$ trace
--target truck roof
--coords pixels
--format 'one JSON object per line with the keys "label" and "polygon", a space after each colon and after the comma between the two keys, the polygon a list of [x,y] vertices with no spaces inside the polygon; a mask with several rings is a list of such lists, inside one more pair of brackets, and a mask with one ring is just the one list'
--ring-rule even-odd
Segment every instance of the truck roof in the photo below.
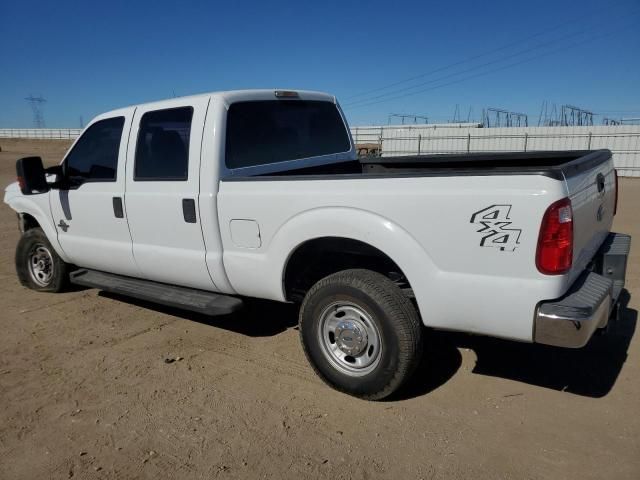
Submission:
{"label": "truck roof", "polygon": [[164,103],[175,101],[176,98],[185,99],[192,99],[212,97],[225,102],[229,104],[244,101],[276,100],[275,92],[296,92],[300,99],[308,100],[325,101],[336,103],[336,97],[327,93],[315,91],[292,89],[246,89],[243,90],[216,91],[165,99],[137,104],[131,105],[105,112],[99,115],[100,118],[120,113],[124,109],[133,108],[143,106],[152,106],[162,108]]}

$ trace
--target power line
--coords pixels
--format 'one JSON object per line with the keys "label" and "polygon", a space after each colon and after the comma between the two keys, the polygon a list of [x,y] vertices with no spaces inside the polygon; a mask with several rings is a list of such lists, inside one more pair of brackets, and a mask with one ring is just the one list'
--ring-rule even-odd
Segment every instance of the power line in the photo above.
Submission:
{"label": "power line", "polygon": [[612,32],[591,37],[579,42],[574,43],[557,49],[548,51],[538,55],[516,62],[510,64],[473,75],[471,75],[449,82],[413,92],[403,94],[367,103],[345,107],[345,109],[353,109],[370,106],[377,104],[386,102],[397,99],[415,95],[436,89],[463,82],[475,78],[483,76],[510,68],[542,58],[596,40],[618,34],[619,32],[635,26],[635,22]]}
{"label": "power line", "polygon": [[529,40],[540,36],[546,33],[557,30],[564,27],[568,24],[574,23],[579,21],[594,14],[605,10],[608,11],[612,8],[608,5],[608,7],[598,8],[588,13],[567,21],[562,22],[554,26],[547,28],[529,36],[517,42],[511,42],[495,49],[446,65],[412,77],[354,95],[344,98],[347,100],[367,95],[391,88],[441,71],[447,70],[456,66],[473,61],[478,59],[510,48],[516,45],[524,43]]}
{"label": "power line", "polygon": [[466,73],[480,69],[484,67],[503,62],[512,58],[518,57],[539,49],[543,48],[569,38],[584,34],[587,32],[584,30],[572,33],[559,38],[548,41],[535,46],[527,48],[497,59],[477,65],[455,72],[425,82],[395,90],[391,92],[360,100],[345,104],[346,107],[361,103],[366,103],[370,101],[407,91],[450,78]]}

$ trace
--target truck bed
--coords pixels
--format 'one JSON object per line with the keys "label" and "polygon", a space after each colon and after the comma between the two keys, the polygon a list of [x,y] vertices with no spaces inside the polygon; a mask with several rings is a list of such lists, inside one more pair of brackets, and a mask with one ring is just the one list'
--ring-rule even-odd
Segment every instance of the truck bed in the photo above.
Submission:
{"label": "truck bed", "polygon": [[592,168],[596,165],[607,161],[611,156],[610,150],[604,150],[523,152],[506,152],[471,153],[460,155],[428,155],[393,157],[377,158],[364,158],[360,160],[364,172],[377,173],[407,173],[446,172],[457,175],[499,174],[536,174],[561,179]]}
{"label": "truck bed", "polygon": [[[484,153],[460,155],[432,155],[380,158],[366,158],[301,168],[290,165],[280,171],[262,175],[227,177],[221,182],[218,207],[223,214],[221,225],[228,225],[232,219],[252,218],[259,225],[262,248],[271,248],[272,236],[288,230],[283,225],[304,223],[303,218],[314,218],[299,228],[308,235],[353,238],[359,227],[355,219],[362,222],[371,215],[382,220],[375,226],[362,227],[368,242],[372,232],[383,230],[407,232],[408,237],[398,244],[418,239],[419,247],[411,256],[406,268],[420,265],[415,277],[426,280],[423,288],[429,290],[437,283],[440,295],[446,296],[468,280],[464,290],[478,295],[474,302],[483,303],[511,285],[515,278],[523,289],[540,298],[551,299],[561,297],[588,266],[611,230],[616,200],[615,174],[609,150],[592,151]],[[546,276],[536,268],[537,243],[543,217],[550,205],[567,198],[572,202],[573,244],[571,269],[562,275]],[[478,243],[477,234],[483,230],[474,226],[474,215],[492,207],[504,207],[499,227],[518,232],[509,248],[486,248]],[[444,318],[442,328],[460,321],[455,328],[480,332],[482,327],[469,326],[471,312],[453,313],[445,308],[440,314]],[[225,246],[225,260],[230,270],[245,271],[249,266],[245,261],[246,252],[239,250],[237,266],[233,266],[233,243],[230,239]],[[510,338],[524,338],[532,332],[530,327],[513,333]],[[266,295],[259,290],[246,290],[252,296]],[[286,241],[294,242],[293,234],[280,234]],[[490,291],[484,284],[487,275],[491,276]],[[433,265],[433,277],[429,280],[428,266]],[[500,329],[511,329],[506,319]],[[518,307],[525,311],[534,309],[530,305]],[[327,230],[320,229],[324,222],[332,226]],[[453,295],[446,305],[456,301]],[[395,247],[386,245],[381,251]],[[511,318],[520,314],[514,310]],[[425,296],[425,309],[429,299]]]}
{"label": "truck bed", "polygon": [[[542,175],[561,180],[588,170],[610,159],[611,153],[608,149],[596,150],[517,152],[491,152],[460,154],[443,154],[385,157],[363,157],[357,160],[352,160],[305,168],[289,168],[285,170],[251,177],[251,179],[264,178],[274,179],[278,177],[332,177],[337,175],[350,177],[357,176],[425,176],[512,175]],[[229,177],[224,180],[240,180],[247,177]]]}

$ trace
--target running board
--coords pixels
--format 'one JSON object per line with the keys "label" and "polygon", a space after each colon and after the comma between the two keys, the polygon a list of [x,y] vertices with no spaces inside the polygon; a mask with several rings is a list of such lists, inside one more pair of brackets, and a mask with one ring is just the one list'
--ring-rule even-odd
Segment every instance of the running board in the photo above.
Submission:
{"label": "running board", "polygon": [[70,273],[70,279],[72,283],[88,287],[95,288],[122,295],[167,306],[188,310],[207,315],[224,315],[232,313],[242,307],[243,303],[241,299],[235,297],[189,288],[176,286],[87,269],[81,269]]}

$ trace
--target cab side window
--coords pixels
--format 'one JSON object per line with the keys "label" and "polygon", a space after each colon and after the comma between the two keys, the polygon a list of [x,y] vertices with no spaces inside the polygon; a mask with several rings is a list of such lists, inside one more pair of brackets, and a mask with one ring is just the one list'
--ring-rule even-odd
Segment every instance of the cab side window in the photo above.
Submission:
{"label": "cab side window", "polygon": [[134,174],[134,181],[176,181],[187,180],[188,173],[189,142],[193,110],[192,106],[146,112],[141,119],[136,148]]}
{"label": "cab side window", "polygon": [[87,182],[116,182],[118,157],[125,117],[115,117],[96,122],[85,131],[66,158],[64,164],[66,176],[70,179],[80,183]]}

